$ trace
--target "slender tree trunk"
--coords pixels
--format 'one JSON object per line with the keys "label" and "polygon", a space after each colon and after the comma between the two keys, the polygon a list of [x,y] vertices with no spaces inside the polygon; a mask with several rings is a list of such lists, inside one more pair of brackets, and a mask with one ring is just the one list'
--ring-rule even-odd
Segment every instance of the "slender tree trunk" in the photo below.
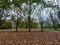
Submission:
{"label": "slender tree trunk", "polygon": [[40,17],[41,21],[41,31],[43,31],[43,19],[42,17],[43,13],[42,15],[43,9],[43,7],[41,7],[41,13]]}
{"label": "slender tree trunk", "polygon": [[18,29],[18,15],[17,13],[17,17],[16,26],[16,33]]}
{"label": "slender tree trunk", "polygon": [[28,17],[29,25],[28,23],[29,27],[29,33],[31,30],[30,23],[31,25],[30,21],[31,11],[31,6],[30,4],[29,9],[30,9],[28,13]]}
{"label": "slender tree trunk", "polygon": [[41,16],[37,19],[39,19],[39,22],[41,26],[41,31],[43,31],[43,24]]}
{"label": "slender tree trunk", "polygon": [[41,20],[43,20],[40,14],[40,21],[41,27],[41,31],[43,31],[43,21]]}
{"label": "slender tree trunk", "polygon": [[18,29],[18,25],[16,21],[16,33]]}
{"label": "slender tree trunk", "polygon": [[30,16],[28,16],[28,21],[29,21],[28,25],[29,29],[29,33],[31,31],[30,22]]}
{"label": "slender tree trunk", "polygon": [[57,30],[55,24],[55,22],[54,22],[52,14],[50,12],[50,16],[53,23],[54,29]]}
{"label": "slender tree trunk", "polygon": [[43,23],[41,21],[40,25],[41,23],[41,31],[43,31]]}

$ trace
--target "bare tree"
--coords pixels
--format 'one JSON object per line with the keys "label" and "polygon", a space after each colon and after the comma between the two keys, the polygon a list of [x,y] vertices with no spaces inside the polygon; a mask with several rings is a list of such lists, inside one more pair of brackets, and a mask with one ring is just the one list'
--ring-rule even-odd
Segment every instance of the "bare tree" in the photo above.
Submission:
{"label": "bare tree", "polygon": [[[43,16],[43,10],[44,8],[42,6],[38,8],[35,10],[35,15],[38,17],[39,23],[41,27],[41,31],[43,31],[43,19],[42,14]],[[38,6],[39,6],[39,5],[38,4]]]}

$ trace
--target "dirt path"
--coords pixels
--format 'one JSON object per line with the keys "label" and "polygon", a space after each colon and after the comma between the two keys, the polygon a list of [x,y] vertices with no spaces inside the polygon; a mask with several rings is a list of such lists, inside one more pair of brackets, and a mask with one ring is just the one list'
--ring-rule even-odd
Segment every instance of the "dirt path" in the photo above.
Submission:
{"label": "dirt path", "polygon": [[37,31],[31,31],[33,32],[23,31],[17,32],[11,31],[13,32],[9,31],[0,31],[0,45],[60,45],[60,32],[56,31],[43,31],[45,32]]}

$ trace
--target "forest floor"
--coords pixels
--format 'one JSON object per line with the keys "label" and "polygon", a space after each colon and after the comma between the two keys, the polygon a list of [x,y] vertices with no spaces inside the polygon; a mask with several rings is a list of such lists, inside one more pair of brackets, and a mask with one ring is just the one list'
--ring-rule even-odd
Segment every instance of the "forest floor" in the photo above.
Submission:
{"label": "forest floor", "polygon": [[19,32],[11,31],[0,31],[0,45],[60,45],[60,31],[42,31],[44,32],[40,31],[30,31],[32,32],[24,31],[17,31]]}

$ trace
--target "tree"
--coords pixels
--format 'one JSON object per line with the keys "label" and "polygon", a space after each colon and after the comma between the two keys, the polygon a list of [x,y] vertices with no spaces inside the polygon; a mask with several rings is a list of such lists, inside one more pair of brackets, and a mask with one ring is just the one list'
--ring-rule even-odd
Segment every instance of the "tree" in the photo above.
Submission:
{"label": "tree", "polygon": [[58,11],[58,16],[60,20],[60,11]]}
{"label": "tree", "polygon": [[2,17],[3,19],[2,11],[0,9],[0,28],[2,26],[3,22]]}
{"label": "tree", "polygon": [[10,7],[11,3],[9,0],[0,0],[0,7],[3,9],[8,9]]}
{"label": "tree", "polygon": [[[31,22],[30,20],[31,23],[30,25],[31,27],[32,30],[33,28],[36,29],[38,25],[38,22],[37,24],[36,19],[32,18],[30,18]],[[24,21],[21,21],[21,23],[19,23],[20,25],[19,24],[20,28],[28,29],[28,24],[27,23],[29,22],[26,23],[25,19]],[[28,19],[28,18],[27,17],[27,19]]]}
{"label": "tree", "polygon": [[[8,14],[3,11],[7,11],[7,10],[10,6],[11,3],[7,0],[0,0],[0,22],[1,26],[0,24],[1,27],[4,22],[5,22],[6,18],[7,16],[8,18]],[[3,19],[2,20],[2,18],[3,18]]]}
{"label": "tree", "polygon": [[50,12],[50,17],[54,26],[54,27],[56,31],[56,26],[54,21],[53,18],[52,14]]}
{"label": "tree", "polygon": [[[44,5],[46,3],[42,0],[24,0],[16,1],[18,0],[14,0],[11,2],[23,12],[24,11],[21,7],[21,4],[26,3],[26,4],[28,8],[27,11],[28,9],[28,14],[27,12],[28,16],[28,20],[29,24],[28,22],[29,28],[29,33],[31,29],[30,28],[30,22],[31,24],[30,19],[31,13],[33,9],[31,8],[32,4],[37,3],[37,4],[41,3],[41,5]],[[24,15],[25,15],[25,14],[24,13]]]}
{"label": "tree", "polygon": [[[57,10],[59,8],[59,4],[58,3],[60,1],[56,0],[56,3],[55,0],[52,1],[47,1],[51,3],[48,3],[49,5],[48,7],[50,7],[51,10],[47,12],[50,12],[50,18],[51,18],[54,28],[56,30],[56,23],[55,23],[55,19],[54,18],[55,16],[57,16]],[[54,14],[53,14],[52,9],[54,11]],[[53,16],[54,15],[54,16]],[[57,20],[56,21],[57,21]]]}
{"label": "tree", "polygon": [[[44,7],[42,6],[41,6],[35,10],[35,15],[38,17],[39,23],[41,27],[41,31],[43,31],[43,11]],[[38,4],[38,6],[39,6],[39,5]]]}

